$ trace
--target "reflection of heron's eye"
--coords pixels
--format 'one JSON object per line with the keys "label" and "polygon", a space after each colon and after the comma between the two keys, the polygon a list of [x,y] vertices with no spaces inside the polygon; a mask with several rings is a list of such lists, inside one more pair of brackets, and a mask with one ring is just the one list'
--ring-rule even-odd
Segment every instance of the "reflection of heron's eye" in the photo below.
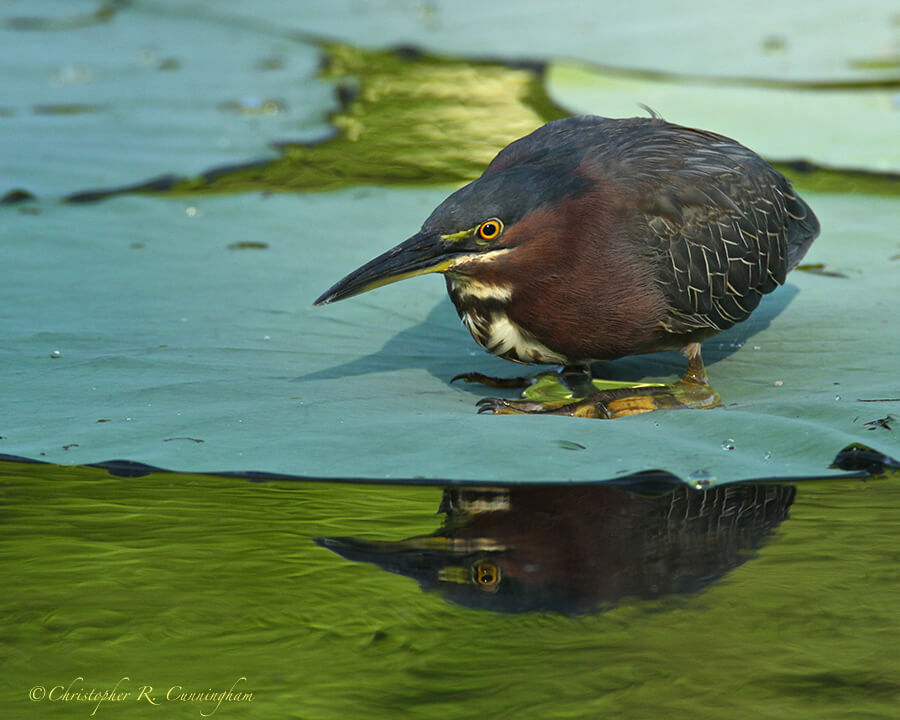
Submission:
{"label": "reflection of heron's eye", "polygon": [[499,587],[501,573],[498,566],[489,562],[483,562],[473,567],[474,582],[481,588],[490,591],[494,591]]}

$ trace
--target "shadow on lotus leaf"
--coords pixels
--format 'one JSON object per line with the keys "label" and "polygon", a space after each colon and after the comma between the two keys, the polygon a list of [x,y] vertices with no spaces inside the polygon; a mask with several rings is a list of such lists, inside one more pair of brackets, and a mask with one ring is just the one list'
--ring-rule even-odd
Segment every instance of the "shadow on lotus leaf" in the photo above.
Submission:
{"label": "shadow on lotus leaf", "polygon": [[473,487],[445,489],[439,510],[446,515],[443,526],[433,534],[396,541],[375,542],[349,538],[317,538],[316,543],[350,560],[373,563],[388,571],[416,579],[425,591],[436,591],[451,602],[470,607],[511,613],[546,611],[574,615],[600,611],[628,599],[652,599],[664,596],[696,593],[749,560],[786,518],[795,496],[794,486],[770,483],[728,485],[704,491],[693,490],[668,473],[656,472],[631,476],[623,485]]}
{"label": "shadow on lotus leaf", "polygon": [[[531,368],[525,373],[533,373],[547,366],[520,366],[489,355],[476,345],[460,322],[449,299],[442,299],[433,307],[425,321],[395,334],[376,352],[345,363],[294,378],[296,382],[338,379],[396,370],[423,369],[442,381],[448,382],[457,375],[472,372],[500,376],[521,375],[523,368]],[[704,344],[704,356],[707,366],[711,366],[737,352],[756,334],[766,329],[779,314],[791,303],[798,293],[796,286],[789,284],[764,299],[748,320],[716,336]],[[687,363],[678,351],[628,357],[611,362],[597,363],[593,369],[594,377],[617,381],[641,381],[648,377],[681,376]],[[481,389],[459,386],[481,396]],[[322,308],[323,315],[329,310]]]}

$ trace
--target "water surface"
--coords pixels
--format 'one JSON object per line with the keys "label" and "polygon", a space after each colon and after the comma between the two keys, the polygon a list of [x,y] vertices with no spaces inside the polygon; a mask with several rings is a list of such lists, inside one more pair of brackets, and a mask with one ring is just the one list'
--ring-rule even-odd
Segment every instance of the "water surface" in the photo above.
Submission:
{"label": "water surface", "polygon": [[[222,717],[523,717],[735,717],[896,717],[900,672],[896,533],[900,492],[895,477],[733,485],[702,491],[645,487],[640,495],[607,486],[456,488],[279,481],[159,473],[120,478],[100,469],[4,463],[0,480],[3,496],[2,567],[10,589],[3,596],[4,705],[18,717],[88,718],[91,703],[27,699],[34,686],[74,685],[127,688],[130,699],[101,705],[98,716],[145,718],[160,710],[135,699],[144,685],[163,697],[166,717],[195,717],[214,708],[214,701],[164,700],[171,686],[218,693],[233,687],[253,694],[250,702],[224,702],[215,713]],[[442,582],[396,574],[405,551],[407,568],[443,565]],[[354,562],[329,550],[325,538],[344,538],[334,550],[369,549],[371,562]]]}

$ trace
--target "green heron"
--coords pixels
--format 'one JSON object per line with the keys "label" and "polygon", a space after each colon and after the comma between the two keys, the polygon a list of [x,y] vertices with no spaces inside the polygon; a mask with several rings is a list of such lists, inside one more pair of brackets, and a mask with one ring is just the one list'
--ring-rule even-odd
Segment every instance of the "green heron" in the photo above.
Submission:
{"label": "green heron", "polygon": [[[433,211],[417,234],[347,275],[315,301],[317,305],[336,301],[402,279],[433,272],[444,273],[450,298],[477,343],[492,353],[515,362],[589,368],[593,362],[681,348],[690,362],[686,374],[677,384],[680,394],[658,392],[659,387],[596,393],[579,402],[548,404],[486,399],[484,409],[500,412],[542,412],[607,417],[678,405],[712,406],[718,398],[708,387],[699,343],[747,318],[765,295],[784,283],[786,274],[798,265],[820,230],[818,220],[784,176],[751,150],[722,135],[672,124],[657,117],[621,119],[581,115],[551,122],[502,149],[480,177],[452,194]],[[481,381],[490,380],[475,373],[460,377]]]}
{"label": "green heron", "polygon": [[[445,514],[444,526],[432,534],[392,541],[351,538],[315,538],[315,542],[349,560],[373,563],[385,570],[416,579],[425,591],[437,591],[451,603],[503,612],[551,611],[569,615],[588,613],[614,605],[626,598],[654,599],[669,594],[696,593],[751,558],[786,517],[796,495],[793,485],[739,483],[700,491],[685,487],[677,478],[656,471],[616,480],[623,485],[521,485],[504,488],[446,488],[439,511]],[[636,495],[629,480],[645,485],[653,480],[667,484],[667,494]]]}

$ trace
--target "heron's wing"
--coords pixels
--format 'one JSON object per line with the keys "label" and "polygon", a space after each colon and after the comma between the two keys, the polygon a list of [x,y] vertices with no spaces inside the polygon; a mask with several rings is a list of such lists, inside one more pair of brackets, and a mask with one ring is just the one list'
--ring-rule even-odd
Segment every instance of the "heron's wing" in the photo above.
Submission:
{"label": "heron's wing", "polygon": [[[681,165],[661,167],[644,181],[656,186],[644,196],[652,198],[642,209],[647,230],[646,237],[659,261],[657,278],[670,309],[663,326],[671,333],[682,334],[705,330],[720,331],[746,319],[759,303],[762,296],[784,283],[787,272],[795,267],[818,232],[818,223],[811,211],[794,192],[789,182],[756,154],[726,138],[697,131],[701,141],[680,155]],[[678,141],[690,142],[683,133]]]}

